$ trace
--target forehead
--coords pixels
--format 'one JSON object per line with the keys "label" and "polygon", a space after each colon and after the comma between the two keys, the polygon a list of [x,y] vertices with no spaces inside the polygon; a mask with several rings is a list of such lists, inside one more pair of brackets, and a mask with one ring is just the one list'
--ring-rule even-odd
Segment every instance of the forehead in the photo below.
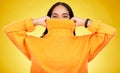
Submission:
{"label": "forehead", "polygon": [[59,5],[57,6],[53,9],[52,13],[69,13],[66,7],[62,6],[63,5]]}

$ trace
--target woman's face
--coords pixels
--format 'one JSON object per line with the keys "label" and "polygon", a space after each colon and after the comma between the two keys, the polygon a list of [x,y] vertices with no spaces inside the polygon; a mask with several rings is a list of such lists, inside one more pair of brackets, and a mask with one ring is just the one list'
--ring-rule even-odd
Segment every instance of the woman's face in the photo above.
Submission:
{"label": "woman's face", "polygon": [[59,5],[55,7],[52,12],[51,17],[51,18],[62,19],[70,19],[70,16],[68,11],[64,6],[60,5]]}

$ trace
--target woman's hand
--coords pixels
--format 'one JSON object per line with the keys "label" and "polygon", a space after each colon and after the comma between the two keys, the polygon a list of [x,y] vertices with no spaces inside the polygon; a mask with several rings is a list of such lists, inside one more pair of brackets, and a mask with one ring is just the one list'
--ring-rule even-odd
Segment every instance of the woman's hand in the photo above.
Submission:
{"label": "woman's hand", "polygon": [[[74,17],[70,19],[73,20],[76,24],[76,26],[85,26],[86,19],[76,18],[78,17]],[[90,25],[91,21],[90,19],[87,24],[87,27]]]}
{"label": "woman's hand", "polygon": [[35,19],[33,19],[33,25],[37,26],[35,25],[41,25],[45,27],[46,27],[46,20],[51,18],[47,16],[44,17]]}
{"label": "woman's hand", "polygon": [[85,24],[85,19],[77,18],[78,17],[74,17],[70,19],[73,20],[76,24],[76,26],[84,26]]}

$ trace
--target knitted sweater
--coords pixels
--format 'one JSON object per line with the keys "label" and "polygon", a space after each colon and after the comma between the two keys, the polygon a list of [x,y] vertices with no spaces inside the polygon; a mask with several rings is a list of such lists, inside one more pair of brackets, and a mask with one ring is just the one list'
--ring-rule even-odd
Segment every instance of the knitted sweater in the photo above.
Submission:
{"label": "knitted sweater", "polygon": [[93,33],[91,34],[90,34],[82,36],[75,36],[74,37],[73,32],[75,28],[75,23],[71,20],[54,19],[50,19],[46,21],[48,32],[43,38],[31,36],[26,34],[26,32],[30,32],[34,30],[35,28],[35,27],[32,23],[32,19],[27,19],[22,21],[9,24],[4,27],[4,31],[5,33],[12,42],[30,59],[32,63],[31,69],[31,73],[87,73],[88,71],[87,66],[88,62],[92,60],[104,47],[106,45],[107,45],[110,40],[111,40],[115,33],[115,29],[112,27],[102,23],[98,21],[93,21],[91,22],[89,27],[87,28]]}

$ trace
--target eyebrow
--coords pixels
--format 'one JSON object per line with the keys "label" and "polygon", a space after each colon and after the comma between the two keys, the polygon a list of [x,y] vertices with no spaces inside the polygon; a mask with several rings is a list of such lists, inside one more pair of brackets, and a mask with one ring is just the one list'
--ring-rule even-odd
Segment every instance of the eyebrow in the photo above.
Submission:
{"label": "eyebrow", "polygon": [[64,13],[61,15],[70,15],[68,13]]}
{"label": "eyebrow", "polygon": [[52,15],[59,15],[56,13],[52,13]]}
{"label": "eyebrow", "polygon": [[[64,13],[61,15],[70,15],[68,13]],[[52,15],[59,15],[56,13],[52,13]]]}

